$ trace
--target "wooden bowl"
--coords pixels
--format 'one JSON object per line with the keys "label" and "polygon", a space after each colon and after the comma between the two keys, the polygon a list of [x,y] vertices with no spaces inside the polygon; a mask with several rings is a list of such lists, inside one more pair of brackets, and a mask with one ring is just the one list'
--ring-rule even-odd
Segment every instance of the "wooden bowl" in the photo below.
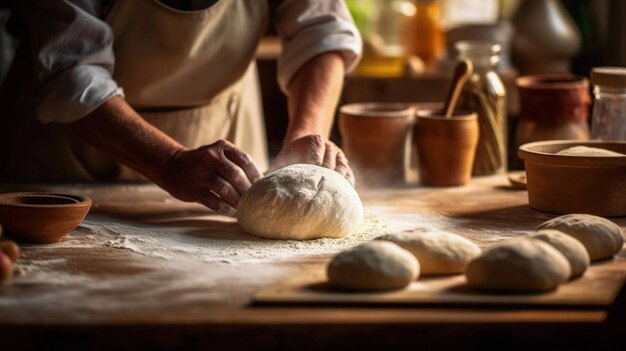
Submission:
{"label": "wooden bowl", "polygon": [[556,155],[557,152],[570,147],[583,146],[601,148],[626,154],[626,141],[594,141],[561,140],[557,141],[544,141],[528,143],[520,146],[518,153],[525,163],[530,208],[558,214],[579,213],[585,213],[608,217],[626,215],[626,157],[621,156],[599,157]]}
{"label": "wooden bowl", "polygon": [[25,243],[34,243],[41,244],[58,242],[68,233],[78,226],[86,216],[93,202],[89,197],[69,194],[37,192],[17,192],[0,194],[0,222],[3,226],[7,235],[17,241]]}

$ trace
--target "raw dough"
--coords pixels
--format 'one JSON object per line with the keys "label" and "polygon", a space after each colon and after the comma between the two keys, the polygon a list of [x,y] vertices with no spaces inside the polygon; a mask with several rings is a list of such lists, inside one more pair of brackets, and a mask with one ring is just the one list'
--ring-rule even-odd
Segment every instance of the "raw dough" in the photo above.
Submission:
{"label": "raw dough", "polygon": [[335,256],[328,266],[327,273],[330,284],[336,288],[359,291],[370,291],[399,289],[407,286],[419,276],[420,266],[416,258],[409,252],[390,242],[382,241],[373,241],[340,253]]}
{"label": "raw dough", "polygon": [[570,263],[571,271],[571,278],[575,278],[581,276],[588,269],[590,262],[590,257],[584,245],[578,240],[560,231],[552,229],[544,229],[528,236],[531,238],[544,241],[549,244],[563,254]]}
{"label": "raw dough", "polygon": [[237,217],[239,225],[243,231],[249,234],[270,239],[289,239],[302,240],[326,237],[336,238],[346,236],[356,229],[363,219],[363,209],[361,201],[353,186],[342,176],[334,170],[307,164],[296,164],[274,171],[258,181],[242,196],[238,206]]}
{"label": "raw dough", "polygon": [[576,146],[567,148],[556,153],[558,155],[581,156],[604,157],[625,156],[625,154],[620,153],[613,151],[601,148],[581,146]]}
{"label": "raw dough", "polygon": [[467,239],[459,235],[447,232],[421,229],[410,231],[384,235],[378,238],[379,239],[393,242],[412,253],[419,261],[422,275],[436,275],[462,273],[464,272],[468,263],[481,254],[481,250],[478,245]]}
{"label": "raw dough", "polygon": [[624,243],[624,240],[621,229],[618,225],[602,217],[585,214],[570,214],[558,217],[545,222],[538,227],[538,230],[543,229],[555,229],[572,236],[580,241],[586,248],[592,261],[603,259],[611,257],[620,251]]}
{"label": "raw dough", "polygon": [[571,276],[570,265],[565,257],[556,249],[541,240],[525,238],[510,240],[493,246],[485,250],[481,256],[471,262],[467,267],[466,276],[470,286],[480,289],[515,292],[537,292],[554,290]]}

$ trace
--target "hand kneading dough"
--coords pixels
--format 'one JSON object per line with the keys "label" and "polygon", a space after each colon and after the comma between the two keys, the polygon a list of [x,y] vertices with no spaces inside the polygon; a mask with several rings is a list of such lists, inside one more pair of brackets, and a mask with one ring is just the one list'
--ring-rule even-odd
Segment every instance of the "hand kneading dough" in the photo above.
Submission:
{"label": "hand kneading dough", "polygon": [[578,156],[605,157],[626,156],[625,154],[620,153],[613,151],[601,148],[590,147],[582,146],[576,146],[574,147],[567,148],[556,153],[558,155]]}
{"label": "hand kneading dough", "polygon": [[418,277],[420,268],[418,261],[411,253],[390,242],[382,241],[373,241],[337,254],[330,263],[327,270],[328,278],[331,286],[342,289],[360,291],[370,291],[399,289],[405,287]]}
{"label": "hand kneading dough", "polygon": [[530,235],[529,237],[534,239],[541,240],[549,244],[563,254],[569,262],[571,267],[571,278],[575,278],[581,276],[588,269],[590,262],[590,258],[586,249],[582,243],[573,237],[557,230],[545,229]]}
{"label": "hand kneading dough", "polygon": [[390,241],[411,252],[419,260],[421,275],[437,275],[463,273],[468,263],[481,254],[481,250],[478,245],[467,239],[459,235],[441,231],[430,231],[422,229],[417,230],[384,235],[378,238],[382,240]]}
{"label": "hand kneading dough", "polygon": [[585,214],[571,214],[557,217],[545,222],[538,227],[538,230],[545,229],[555,229],[572,236],[580,241],[586,248],[592,261],[603,259],[611,257],[620,251],[624,243],[621,228],[616,224],[602,217]]}
{"label": "hand kneading dough", "polygon": [[270,239],[289,239],[302,240],[326,237],[336,238],[345,236],[354,231],[363,219],[363,208],[360,198],[351,184],[336,171],[314,165],[296,164],[272,172],[255,183],[242,197],[238,206],[237,216],[238,222],[243,231],[249,234]]}
{"label": "hand kneading dough", "polygon": [[466,275],[469,285],[475,288],[498,291],[523,292],[537,292],[553,290],[570,277],[571,273],[570,265],[565,257],[557,250],[545,242],[534,239],[527,238],[512,240],[492,246],[484,251],[482,255],[468,264]]}

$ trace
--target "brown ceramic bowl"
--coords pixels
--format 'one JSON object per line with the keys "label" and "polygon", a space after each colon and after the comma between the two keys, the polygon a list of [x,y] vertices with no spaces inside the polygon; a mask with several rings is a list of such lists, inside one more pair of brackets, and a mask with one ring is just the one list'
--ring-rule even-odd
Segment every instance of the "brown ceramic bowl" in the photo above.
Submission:
{"label": "brown ceramic bowl", "polygon": [[90,209],[92,202],[90,198],[83,196],[69,194],[37,192],[18,192],[0,194],[0,220],[8,236],[19,242],[44,244],[58,242],[68,233],[81,223]]}
{"label": "brown ceramic bowl", "polygon": [[601,148],[626,154],[626,141],[585,141],[561,140],[557,141],[544,141],[528,143],[520,146],[518,153],[525,163],[530,208],[558,214],[583,213],[609,217],[626,215],[626,157],[619,156],[601,157],[555,155],[558,152],[569,147],[582,146]]}

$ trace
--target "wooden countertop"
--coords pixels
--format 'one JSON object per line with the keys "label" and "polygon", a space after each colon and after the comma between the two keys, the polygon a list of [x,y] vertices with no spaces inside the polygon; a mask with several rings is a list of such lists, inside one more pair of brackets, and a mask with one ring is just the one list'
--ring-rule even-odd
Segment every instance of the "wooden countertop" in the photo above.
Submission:
{"label": "wooden countertop", "polygon": [[[22,245],[23,255],[14,280],[0,287],[0,340],[14,346],[27,342],[33,346],[54,335],[78,335],[76,342],[84,346],[123,345],[184,345],[190,347],[224,345],[239,348],[254,348],[259,345],[321,345],[332,341],[336,346],[351,341],[374,345],[382,340],[370,335],[375,328],[395,336],[394,342],[407,341],[419,334],[425,345],[434,346],[451,341],[442,336],[449,332],[479,344],[496,332],[503,341],[530,342],[547,334],[557,338],[575,332],[585,340],[608,340],[605,331],[610,330],[612,309],[593,310],[418,308],[308,307],[258,307],[249,305],[254,293],[261,288],[309,268],[325,264],[331,255],[295,256],[285,260],[261,259],[252,264],[231,264],[202,257],[188,248],[171,247],[181,253],[179,259],[159,257],[171,248],[164,247],[151,253],[142,250],[129,234],[119,232],[124,228],[129,231],[181,231],[168,239],[168,245],[185,235],[203,236],[199,240],[238,240],[242,235],[231,221],[220,221],[209,211],[198,205],[178,202],[153,185],[58,185],[50,186],[2,184],[0,191],[49,190],[77,193],[89,196],[94,200],[94,207],[82,225],[57,245]],[[509,189],[505,175],[474,179],[469,186],[454,188],[427,188],[411,185],[392,188],[360,189],[365,208],[390,224],[399,221],[416,226],[433,225],[468,236],[484,247],[499,240],[532,231],[536,226],[554,215],[535,211],[527,207],[527,192]],[[626,227],[626,218],[613,218],[622,228]],[[620,308],[624,300],[619,296],[613,308]],[[128,341],[130,333],[137,337]]]}

